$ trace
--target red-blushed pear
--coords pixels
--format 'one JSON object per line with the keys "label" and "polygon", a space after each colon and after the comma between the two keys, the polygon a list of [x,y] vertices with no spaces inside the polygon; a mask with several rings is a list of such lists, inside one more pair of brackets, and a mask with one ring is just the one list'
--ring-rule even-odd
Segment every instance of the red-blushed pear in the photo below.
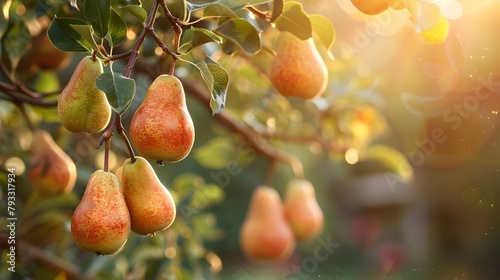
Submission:
{"label": "red-blushed pear", "polygon": [[144,100],[135,113],[131,121],[130,128],[130,135],[132,143],[140,155],[149,160],[173,162],[177,162],[183,159],[188,155],[192,148],[194,141],[195,134],[193,122],[186,105],[184,90],[180,80],[174,76],[168,75],[159,75],[150,86],[147,92]]}
{"label": "red-blushed pear", "polygon": [[130,229],[131,225],[129,213],[123,196],[120,190],[119,182],[114,174],[101,170],[97,170],[91,176],[86,187],[84,194],[79,204],[73,214],[71,225],[71,232],[76,245],[83,250],[93,252],[100,255],[107,255],[116,253],[123,247],[127,240],[130,233]]}
{"label": "red-blushed pear", "polygon": [[259,186],[254,191],[251,198],[247,214],[240,231],[240,244],[243,252],[249,259],[257,261],[273,260],[275,261],[284,260],[290,257],[293,252],[296,245],[292,230],[285,219],[283,205],[278,192],[273,188],[266,186]]}
{"label": "red-blushed pear", "polygon": [[61,93],[58,103],[58,112],[62,125],[68,130],[75,133],[82,132],[89,134],[97,133],[103,130],[110,120],[112,110],[105,93],[98,89],[96,85],[96,79],[103,71],[101,62],[97,59],[93,60],[89,55],[81,60],[72,75],[68,83]]}
{"label": "red-blushed pear", "polygon": [[304,241],[310,239],[318,234],[323,229],[324,221],[324,216],[322,211],[316,200],[314,187],[308,180],[302,179],[294,179],[290,181],[285,190],[284,201],[285,216],[293,231],[297,241]]}
{"label": "red-blushed pear", "polygon": [[43,194],[70,193],[73,189],[76,182],[77,172],[76,167],[73,161],[55,142],[50,134],[46,131],[38,129],[33,134],[33,139],[31,149],[32,158],[28,173],[28,177],[33,187]]}
{"label": "red-blushed pear", "polygon": [[280,33],[277,38],[276,45],[276,55],[273,60],[270,67],[269,78],[275,89],[281,94],[286,97],[300,97],[307,100],[313,99],[321,95],[326,89],[328,78],[328,70],[316,47],[312,38],[303,41],[287,31]]}
{"label": "red-blushed pear", "polygon": [[136,233],[142,235],[153,235],[158,231],[168,228],[173,222],[176,216],[176,206],[173,198],[170,192],[161,182],[149,162],[143,157],[135,156],[135,162],[128,158],[124,163],[122,171],[122,188],[125,200],[130,213],[131,221],[131,229]]}
{"label": "red-blushed pear", "polygon": [[351,0],[352,4],[360,11],[368,15],[376,15],[381,13],[385,11],[391,6],[397,7],[401,5],[397,3],[395,3],[399,1],[383,0]]}

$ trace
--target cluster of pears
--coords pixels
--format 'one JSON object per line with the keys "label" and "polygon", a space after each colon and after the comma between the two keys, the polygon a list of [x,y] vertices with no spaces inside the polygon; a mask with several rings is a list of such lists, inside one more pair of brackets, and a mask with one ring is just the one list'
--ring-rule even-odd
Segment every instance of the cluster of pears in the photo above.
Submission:
{"label": "cluster of pears", "polygon": [[[131,231],[141,235],[152,235],[169,227],[174,221],[176,214],[176,205],[171,194],[158,178],[148,160],[176,162],[185,158],[191,150],[194,142],[194,126],[186,105],[184,92],[181,82],[173,75],[160,75],[153,82],[146,93],[146,97],[133,116],[130,126],[130,134],[133,145],[141,156],[128,159],[114,174],[103,170],[98,170],[93,173],[88,182],[83,196],[72,217],[71,230],[75,243],[83,250],[103,255],[116,253],[124,246]],[[109,121],[111,113],[111,108],[104,93],[95,86],[95,80],[103,71],[100,61],[86,56],[77,67],[68,84],[61,94],[58,105],[59,114],[64,127],[73,132],[95,133],[103,130]]]}
{"label": "cluster of pears", "polygon": [[33,139],[30,151],[32,155],[28,173],[28,177],[33,187],[41,193],[46,194],[70,193],[74,188],[76,181],[77,173],[75,164],[71,158],[57,145],[51,135],[46,130],[36,129],[33,134]]}
{"label": "cluster of pears", "polygon": [[322,230],[324,222],[324,215],[316,200],[314,187],[310,182],[304,179],[293,179],[286,187],[283,203],[279,194],[274,188],[263,185],[257,187],[253,192],[247,214],[240,231],[240,244],[243,252],[250,260],[273,260],[277,261],[287,259],[293,253],[297,241],[301,242],[309,240],[318,234]]}
{"label": "cluster of pears", "polygon": [[74,211],[71,224],[71,233],[76,244],[83,250],[103,255],[116,253],[125,245],[131,231],[141,235],[153,235],[158,231],[164,230],[172,224],[176,216],[176,205],[170,192],[160,181],[149,162],[143,157],[136,156],[134,160],[129,158],[124,163],[115,173],[98,170],[91,175],[80,203]]}
{"label": "cluster of pears", "polygon": [[326,89],[328,78],[328,70],[314,43],[313,39],[301,40],[291,33],[284,31],[279,34],[276,41],[276,55],[270,67],[269,78],[275,89],[281,94],[286,97],[298,97],[309,100],[319,97]]}

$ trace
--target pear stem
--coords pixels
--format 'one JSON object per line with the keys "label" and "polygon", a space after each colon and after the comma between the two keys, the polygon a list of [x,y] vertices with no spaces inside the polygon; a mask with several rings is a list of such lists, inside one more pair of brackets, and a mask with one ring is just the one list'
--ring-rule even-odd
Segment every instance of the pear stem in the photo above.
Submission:
{"label": "pear stem", "polygon": [[[180,41],[182,33],[182,29],[180,25],[180,20],[172,15],[172,14],[168,8],[166,2],[163,0],[159,0],[157,1],[161,3],[160,4],[164,11],[165,16],[172,26],[174,30],[175,34],[174,41],[173,53],[178,54],[179,49],[180,45]],[[172,55],[172,60],[168,74],[173,75],[175,71],[175,64],[177,60],[177,56],[176,55]]]}
{"label": "pear stem", "polygon": [[[123,125],[121,121],[121,116],[119,113],[115,112],[114,111],[113,118],[110,122],[110,125],[106,131],[102,134],[95,147],[98,149],[103,145],[103,143],[111,138],[115,127],[117,131],[120,136],[124,142],[127,148],[132,163],[135,162],[135,155],[133,151],[132,147],[124,131],[124,129]],[[107,154],[109,153],[105,153],[105,157]]]}
{"label": "pear stem", "polygon": [[121,121],[121,117],[118,113],[118,120],[116,124],[116,128],[118,133],[124,142],[128,150],[130,158],[131,158],[131,163],[134,163],[136,160],[135,155],[129,140],[126,135],[124,131],[124,128]]}
{"label": "pear stem", "polygon": [[104,162],[104,166],[103,170],[106,172],[110,171],[109,170],[109,154],[110,150],[111,138],[105,140],[105,147]]}
{"label": "pear stem", "polygon": [[277,169],[277,161],[273,159],[269,159],[268,161],[269,165],[267,169],[267,173],[264,182],[264,184],[268,186],[273,186],[273,183],[272,183],[276,173]]}

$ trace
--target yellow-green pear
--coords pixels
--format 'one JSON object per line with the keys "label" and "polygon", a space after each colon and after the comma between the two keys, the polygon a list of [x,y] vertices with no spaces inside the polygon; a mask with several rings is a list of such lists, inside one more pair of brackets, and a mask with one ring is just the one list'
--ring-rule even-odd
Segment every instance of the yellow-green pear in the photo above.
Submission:
{"label": "yellow-green pear", "polygon": [[32,158],[28,173],[28,177],[33,187],[43,194],[68,193],[72,191],[76,182],[77,172],[76,167],[73,161],[55,142],[50,134],[46,131],[38,129],[33,134],[33,139],[31,149]]}
{"label": "yellow-green pear", "polygon": [[101,170],[97,170],[91,175],[80,203],[74,211],[71,224],[71,232],[76,245],[83,250],[97,253],[103,255],[113,254],[119,251],[123,247],[127,240],[130,233],[131,224],[129,212],[122,193],[120,191],[120,186],[116,176],[112,173]]}
{"label": "yellow-green pear", "polygon": [[184,90],[180,80],[174,76],[168,75],[159,75],[150,86],[147,92],[144,100],[135,113],[131,121],[130,128],[130,135],[132,143],[140,155],[149,160],[175,162],[182,160],[188,155],[192,148],[195,135],[194,126],[186,104]]}
{"label": "yellow-green pear", "polygon": [[290,181],[285,190],[284,201],[285,216],[291,227],[294,233],[296,240],[303,241],[310,239],[318,234],[322,230],[324,223],[324,215],[316,199],[314,188],[310,181],[303,179],[294,179]]}
{"label": "yellow-green pear", "polygon": [[144,157],[136,156],[134,163],[130,158],[124,162],[122,172],[122,189],[124,196],[131,218],[131,229],[136,233],[142,235],[153,235],[158,231],[168,228],[173,222],[176,216],[176,206],[172,196],[168,189],[161,183],[150,163]]}
{"label": "yellow-green pear", "polygon": [[106,127],[110,119],[112,110],[104,92],[98,89],[96,85],[96,79],[103,71],[101,62],[97,59],[93,60],[89,55],[80,61],[66,86],[63,90],[59,98],[58,107],[58,111],[62,125],[68,130],[75,133],[82,132],[89,134],[100,132]]}
{"label": "yellow-green pear", "polygon": [[328,70],[316,47],[312,38],[305,40],[300,39],[288,32],[284,31],[278,35],[276,43],[276,55],[272,62],[270,67],[269,78],[276,90],[285,97],[300,97],[307,100],[313,99],[321,95],[326,89],[328,78]]}

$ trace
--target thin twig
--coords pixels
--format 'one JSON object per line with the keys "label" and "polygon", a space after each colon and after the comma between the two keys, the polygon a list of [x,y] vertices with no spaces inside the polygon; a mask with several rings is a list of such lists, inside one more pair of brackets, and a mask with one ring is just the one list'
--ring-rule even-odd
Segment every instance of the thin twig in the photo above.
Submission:
{"label": "thin twig", "polygon": [[[166,4],[164,0],[158,0],[160,3],[164,11],[165,15],[172,26],[174,30],[175,35],[174,39],[174,43],[173,52],[177,54],[179,50],[180,46],[180,41],[182,34],[182,29],[179,23],[180,21],[172,15]],[[177,56],[172,56],[172,61],[170,66],[169,73],[171,75],[173,75],[175,71],[175,65],[177,60]]]}

